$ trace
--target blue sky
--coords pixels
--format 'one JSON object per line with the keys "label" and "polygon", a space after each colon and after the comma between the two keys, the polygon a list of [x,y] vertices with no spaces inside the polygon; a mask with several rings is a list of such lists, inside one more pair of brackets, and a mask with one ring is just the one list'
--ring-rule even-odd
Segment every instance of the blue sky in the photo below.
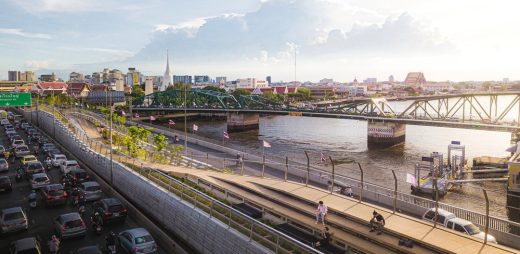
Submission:
{"label": "blue sky", "polygon": [[392,74],[401,81],[409,71],[423,71],[429,80],[499,80],[505,77],[520,79],[517,60],[520,56],[520,18],[516,11],[520,4],[515,1],[502,1],[498,4],[486,1],[359,0],[194,0],[190,1],[172,0],[0,0],[0,79],[5,79],[9,69],[64,73],[72,71],[90,73],[106,67],[124,70],[133,66],[148,75],[160,75],[164,71],[165,51],[169,49],[173,60],[172,67],[174,74],[207,74],[211,76],[227,76],[231,78],[250,77],[262,78],[271,74],[274,80],[294,80],[294,52],[297,56],[296,79],[315,81],[327,77],[342,81],[350,81],[354,78],[376,77],[382,81]]}

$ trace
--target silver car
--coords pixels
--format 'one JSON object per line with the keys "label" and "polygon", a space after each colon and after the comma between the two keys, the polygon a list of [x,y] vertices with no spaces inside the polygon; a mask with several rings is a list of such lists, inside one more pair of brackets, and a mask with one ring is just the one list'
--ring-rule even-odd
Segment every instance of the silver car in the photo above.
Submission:
{"label": "silver car", "polygon": [[54,223],[56,230],[59,234],[61,238],[67,238],[72,237],[85,236],[87,231],[85,224],[78,212],[74,212],[60,215],[55,219]]}
{"label": "silver car", "polygon": [[5,151],[5,147],[1,145],[0,146],[0,152],[2,155]]}
{"label": "silver car", "polygon": [[0,172],[7,172],[9,167],[8,162],[7,163],[6,159],[2,159],[4,158],[0,159]]}
{"label": "silver car", "polygon": [[67,160],[66,156],[63,154],[54,154],[51,159],[52,165],[55,167],[59,167],[61,163]]}
{"label": "silver car", "polygon": [[0,216],[0,220],[1,232],[4,233],[11,232],[28,229],[28,222],[27,217],[25,213],[21,207],[15,207],[2,210]]}
{"label": "silver car", "polygon": [[30,182],[32,190],[33,189],[38,189],[50,184],[50,180],[46,173],[35,173],[37,174],[32,174],[31,177]]}
{"label": "silver car", "polygon": [[93,201],[101,199],[103,194],[100,186],[97,182],[93,181],[89,181],[81,183],[78,186],[81,192],[84,194],[86,201]]}
{"label": "silver car", "polygon": [[39,254],[43,253],[39,241],[34,237],[29,237],[21,239],[11,242],[11,243],[9,247],[10,254],[27,254],[25,253]]}
{"label": "silver car", "polygon": [[22,145],[15,148],[14,153],[17,158],[19,157],[23,157],[23,156],[31,154],[30,150],[29,149],[26,145]]}
{"label": "silver car", "polygon": [[118,235],[118,238],[120,247],[124,249],[127,253],[138,254],[144,254],[157,253],[157,245],[153,238],[147,230],[143,228],[135,228],[133,229],[125,230]]}

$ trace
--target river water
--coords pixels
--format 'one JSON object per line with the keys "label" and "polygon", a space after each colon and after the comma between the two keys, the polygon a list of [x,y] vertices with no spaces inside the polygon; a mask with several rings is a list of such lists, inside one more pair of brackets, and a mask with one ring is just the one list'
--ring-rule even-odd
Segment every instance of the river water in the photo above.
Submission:
{"label": "river water", "polygon": [[[393,188],[394,182],[391,170],[396,170],[399,190],[406,193],[410,193],[410,185],[405,182],[407,172],[414,174],[414,164],[420,161],[422,156],[428,156],[433,152],[441,152],[447,157],[447,148],[451,141],[457,140],[466,147],[466,158],[470,164],[473,157],[485,155],[503,157],[509,156],[505,149],[510,147],[511,133],[503,132],[437,127],[406,125],[406,141],[402,144],[387,148],[367,148],[367,122],[355,120],[290,116],[262,116],[260,120],[260,130],[235,133],[230,133],[231,138],[227,142],[253,149],[262,150],[262,140],[268,141],[272,147],[266,148],[266,152],[280,156],[287,156],[293,160],[306,161],[304,151],[308,151],[311,156],[311,163],[316,166],[325,166],[319,163],[321,153],[327,156],[332,156],[335,160],[348,159],[354,159],[362,164],[365,172],[365,181]],[[487,189],[490,200],[490,214],[502,218],[507,218],[506,202],[506,183],[465,183],[461,189],[457,188],[443,197],[443,202],[479,212],[485,213],[485,203],[481,188]],[[226,129],[226,121],[206,121],[198,120],[187,124],[196,123],[199,127],[198,135],[221,141],[223,133]],[[335,167],[338,173],[359,179],[359,172],[355,164],[343,164]],[[393,106],[396,112],[406,107],[405,102],[395,102]],[[179,120],[176,129],[183,130],[183,124]],[[513,111],[507,116],[514,116],[519,111]],[[499,103],[499,108],[505,108],[504,103]]]}

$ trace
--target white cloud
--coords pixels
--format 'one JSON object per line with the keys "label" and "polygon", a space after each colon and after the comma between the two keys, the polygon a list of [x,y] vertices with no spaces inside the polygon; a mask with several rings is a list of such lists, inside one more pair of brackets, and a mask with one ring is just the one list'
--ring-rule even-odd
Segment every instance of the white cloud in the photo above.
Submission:
{"label": "white cloud", "polygon": [[27,68],[33,70],[37,70],[47,68],[49,67],[49,62],[51,61],[45,60],[28,60],[30,61],[26,61],[24,65]]}
{"label": "white cloud", "polygon": [[79,12],[110,12],[115,10],[128,11],[136,11],[145,8],[145,5],[132,3],[127,1],[109,0],[13,0],[11,1],[29,12],[35,13],[46,12],[78,13]]}
{"label": "white cloud", "polygon": [[0,28],[0,34],[3,34],[14,35],[28,38],[47,39],[51,39],[51,36],[47,34],[39,33],[31,33],[25,32],[21,29],[15,28]]}
{"label": "white cloud", "polygon": [[132,56],[134,53],[130,51],[126,50],[116,49],[107,48],[89,47],[78,47],[74,48],[69,47],[63,49],[74,51],[92,52],[96,53],[105,54],[118,58],[126,58]]}

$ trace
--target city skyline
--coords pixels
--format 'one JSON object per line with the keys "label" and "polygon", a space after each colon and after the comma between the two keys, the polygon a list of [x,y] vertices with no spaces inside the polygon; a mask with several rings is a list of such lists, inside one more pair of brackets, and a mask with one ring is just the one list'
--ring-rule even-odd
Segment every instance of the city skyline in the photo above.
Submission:
{"label": "city skyline", "polygon": [[[0,31],[0,52],[3,56],[0,66],[0,79],[7,79],[7,70],[33,70],[38,73],[55,71],[56,73],[77,71],[87,74],[107,67],[124,70],[135,67],[148,75],[160,75],[164,73],[165,51],[170,50],[171,72],[176,75],[191,74],[206,74],[213,77],[224,76],[232,78],[273,76],[274,80],[290,81],[294,79],[294,52],[297,51],[297,81],[317,81],[326,77],[341,81],[373,77],[383,81],[393,74],[397,80],[403,80],[408,72],[415,71],[425,72],[427,80],[446,81],[519,79],[514,63],[520,52],[515,46],[520,39],[514,29],[520,18],[514,15],[515,2],[507,1],[499,6],[482,1],[463,2],[386,1],[384,6],[380,1],[290,0],[248,1],[227,0],[216,5],[210,1],[198,1],[187,3],[179,1],[122,2],[116,0],[83,2],[79,1],[47,0],[20,1],[2,0]],[[462,8],[470,11],[461,13]]]}

